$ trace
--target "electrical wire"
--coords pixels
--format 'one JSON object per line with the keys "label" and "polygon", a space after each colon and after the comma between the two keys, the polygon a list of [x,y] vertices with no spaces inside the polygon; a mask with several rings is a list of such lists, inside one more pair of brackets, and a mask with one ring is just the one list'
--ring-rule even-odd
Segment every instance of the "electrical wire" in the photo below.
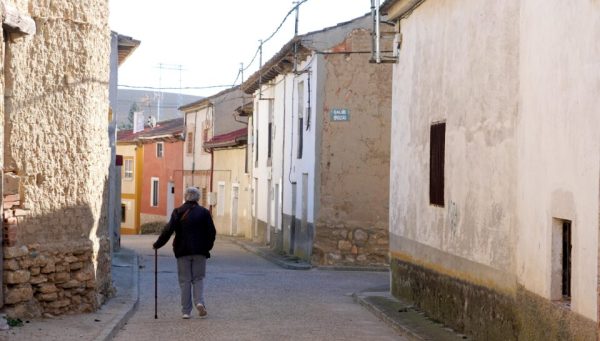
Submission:
{"label": "electrical wire", "polygon": [[309,0],[301,0],[290,9],[284,18],[274,31],[265,39],[261,41],[261,42],[250,62],[243,68],[238,70],[238,73],[235,80],[233,84],[219,85],[198,86],[186,87],[161,87],[143,86],[127,85],[123,84],[117,86],[123,88],[139,89],[160,90],[199,90],[217,88],[227,88],[235,86],[241,74],[249,69],[256,60],[260,52],[261,48],[277,34],[281,29],[291,14],[299,8],[299,6],[307,2]]}

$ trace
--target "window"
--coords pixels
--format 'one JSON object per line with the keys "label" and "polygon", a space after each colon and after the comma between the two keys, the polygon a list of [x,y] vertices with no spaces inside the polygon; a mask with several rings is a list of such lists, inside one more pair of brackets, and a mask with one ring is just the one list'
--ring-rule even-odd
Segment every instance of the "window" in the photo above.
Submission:
{"label": "window", "polygon": [[268,132],[268,138],[267,161],[269,167],[271,164],[271,160],[273,147],[274,133],[273,129],[274,113],[274,102],[273,100],[269,100],[269,106],[268,111],[269,109],[268,115],[269,113]]}
{"label": "window", "polygon": [[203,142],[208,142],[209,140],[209,130],[210,132],[209,128],[205,128],[204,130],[203,128]]}
{"label": "window", "polygon": [[268,145],[267,156],[270,161],[272,154],[272,122],[269,122],[268,127]]}
{"label": "window", "polygon": [[162,158],[163,156],[164,144],[162,142],[158,142],[156,145],[156,157],[158,158]]}
{"label": "window", "polygon": [[571,263],[571,253],[572,249],[571,238],[571,221],[562,221],[562,280],[561,291],[563,300],[570,300],[571,296],[571,274],[572,270]]}
{"label": "window", "polygon": [[188,132],[187,135],[187,139],[186,144],[187,142],[187,146],[186,150],[187,154],[192,154],[194,149],[194,136],[193,132]]}
{"label": "window", "polygon": [[224,208],[225,202],[225,182],[220,182],[218,183],[217,204],[217,215],[220,216],[224,216],[225,212],[225,206]]}
{"label": "window", "polygon": [[298,137],[297,154],[297,158],[301,160],[303,153],[303,140],[304,128],[303,130],[304,122],[304,80],[298,83]]}
{"label": "window", "polygon": [[158,207],[159,201],[159,180],[160,179],[152,177],[154,178],[151,178],[151,206],[154,207]]}
{"label": "window", "polygon": [[121,223],[127,222],[126,221],[126,211],[127,207],[126,204],[121,204]]}
{"label": "window", "polygon": [[204,147],[204,144],[210,140],[210,128],[204,128],[202,132],[202,138],[203,144],[202,153],[208,153]]}
{"label": "window", "polygon": [[429,188],[430,204],[443,207],[444,205],[444,174],[445,152],[445,134],[446,124],[445,123],[436,123],[431,125],[430,132],[430,179]]}
{"label": "window", "polygon": [[124,172],[124,178],[129,180],[133,179],[134,166],[133,163],[134,162],[133,158],[125,158],[124,161],[124,168],[123,166]]}
{"label": "window", "polygon": [[203,187],[201,190],[201,196],[200,203],[201,201],[201,206],[206,207],[208,207],[208,192],[206,187]]}
{"label": "window", "polygon": [[568,307],[571,299],[572,275],[572,221],[568,220],[554,218],[552,229],[552,250],[551,261],[552,265],[551,290],[551,299],[563,303]]}
{"label": "window", "polygon": [[255,140],[255,148],[254,146],[255,152],[255,167],[258,167],[259,151],[259,131],[260,130],[256,129]]}

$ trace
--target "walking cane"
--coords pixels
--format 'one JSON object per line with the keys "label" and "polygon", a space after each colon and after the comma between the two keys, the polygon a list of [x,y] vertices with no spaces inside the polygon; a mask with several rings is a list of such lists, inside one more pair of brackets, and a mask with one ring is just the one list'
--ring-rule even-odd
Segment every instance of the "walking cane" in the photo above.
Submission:
{"label": "walking cane", "polygon": [[155,302],[154,310],[155,310],[154,318],[157,319],[157,249],[155,249],[154,265],[154,275],[155,282],[154,280],[155,286],[155,290],[154,294]]}

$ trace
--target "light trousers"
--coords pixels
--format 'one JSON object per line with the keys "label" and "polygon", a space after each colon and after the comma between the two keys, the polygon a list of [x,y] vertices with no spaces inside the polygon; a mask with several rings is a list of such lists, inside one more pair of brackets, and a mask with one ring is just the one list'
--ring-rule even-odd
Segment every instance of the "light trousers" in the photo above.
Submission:
{"label": "light trousers", "polygon": [[[179,283],[181,291],[181,298],[182,314],[191,314],[192,308],[198,304],[205,304],[204,297],[204,285],[203,280],[205,276],[206,266],[206,257],[202,255],[190,255],[177,258],[178,274]],[[192,299],[192,292],[193,294],[193,302]]]}

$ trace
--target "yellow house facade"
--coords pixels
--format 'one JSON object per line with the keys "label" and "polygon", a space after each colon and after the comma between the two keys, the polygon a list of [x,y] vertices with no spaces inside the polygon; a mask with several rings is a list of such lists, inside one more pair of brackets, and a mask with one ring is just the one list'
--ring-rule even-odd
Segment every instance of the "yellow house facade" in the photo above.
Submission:
{"label": "yellow house facade", "polygon": [[251,187],[250,176],[246,162],[247,127],[231,132],[215,136],[204,145],[213,153],[214,160],[213,177],[213,188],[216,194],[213,210],[213,218],[218,234],[252,238],[251,196]]}
{"label": "yellow house facade", "polygon": [[121,234],[140,234],[140,225],[141,189],[143,162],[143,145],[130,142],[117,142],[117,154],[122,156],[123,160],[121,176]]}

